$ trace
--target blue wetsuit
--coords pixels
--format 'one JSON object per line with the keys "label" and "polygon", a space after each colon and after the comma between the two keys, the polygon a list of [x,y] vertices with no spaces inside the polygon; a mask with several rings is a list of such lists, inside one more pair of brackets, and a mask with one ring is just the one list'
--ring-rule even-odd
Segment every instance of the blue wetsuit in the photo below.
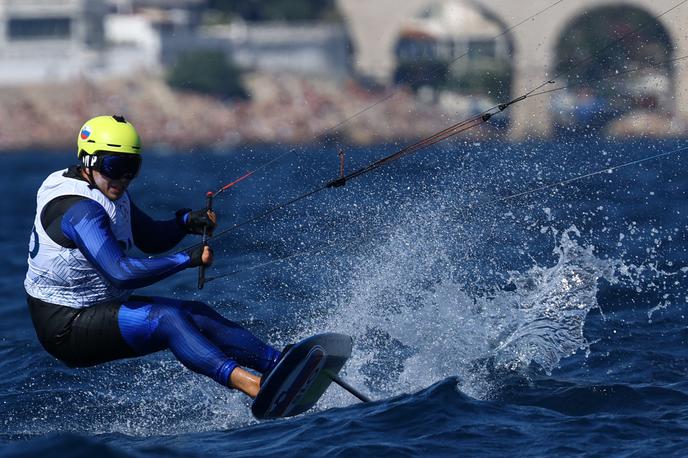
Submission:
{"label": "blue wetsuit", "polygon": [[[243,327],[223,317],[204,303],[155,297],[133,297],[121,303],[99,304],[78,309],[48,303],[29,297],[30,308],[39,339],[49,352],[71,366],[87,366],[125,357],[139,356],[169,348],[177,359],[189,369],[212,378],[227,387],[231,372],[238,366],[245,366],[262,373],[270,370],[279,358],[280,352],[265,344]],[[62,244],[73,244],[108,281],[120,289],[134,289],[152,284],[189,266],[192,258],[185,252],[151,258],[133,258],[126,255],[112,232],[108,215],[100,204],[90,199],[78,198],[54,222],[59,225],[59,235],[56,226],[47,231],[54,240],[62,236]],[[132,232],[135,245],[146,253],[161,253],[174,247],[187,233],[176,218],[165,221],[155,221],[131,203]]]}

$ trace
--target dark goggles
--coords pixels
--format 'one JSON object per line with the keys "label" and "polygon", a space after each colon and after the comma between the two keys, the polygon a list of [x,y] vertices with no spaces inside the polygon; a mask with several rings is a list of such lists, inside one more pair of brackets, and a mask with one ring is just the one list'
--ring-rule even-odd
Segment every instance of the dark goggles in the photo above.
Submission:
{"label": "dark goggles", "polygon": [[115,154],[108,155],[98,155],[94,168],[103,175],[114,180],[125,179],[132,180],[138,175],[141,165],[141,156],[132,154]]}

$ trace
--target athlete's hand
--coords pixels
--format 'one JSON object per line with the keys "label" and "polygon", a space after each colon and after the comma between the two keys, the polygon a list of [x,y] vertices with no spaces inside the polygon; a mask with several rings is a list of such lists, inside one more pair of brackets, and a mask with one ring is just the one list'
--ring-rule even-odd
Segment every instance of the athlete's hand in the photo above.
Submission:
{"label": "athlete's hand", "polygon": [[191,259],[188,268],[197,267],[203,265],[207,267],[212,265],[213,259],[213,254],[212,249],[208,246],[198,246],[185,251]]}
{"label": "athlete's hand", "polygon": [[176,212],[178,221],[187,233],[202,235],[205,228],[208,236],[210,236],[216,226],[217,220],[216,213],[212,210],[200,210],[192,211],[189,209],[182,209]]}
{"label": "athlete's hand", "polygon": [[211,247],[207,245],[203,247],[204,249],[201,257],[203,265],[207,267],[211,265],[212,265],[213,259],[213,252],[211,248]]}

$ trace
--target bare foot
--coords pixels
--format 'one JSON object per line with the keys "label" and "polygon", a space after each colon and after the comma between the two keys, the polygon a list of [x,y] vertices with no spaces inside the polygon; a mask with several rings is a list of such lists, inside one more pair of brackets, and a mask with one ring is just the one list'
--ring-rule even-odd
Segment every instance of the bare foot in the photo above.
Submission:
{"label": "bare foot", "polygon": [[236,367],[230,375],[230,381],[229,385],[231,388],[235,388],[246,394],[252,398],[256,397],[260,389],[260,377],[249,372],[240,367]]}

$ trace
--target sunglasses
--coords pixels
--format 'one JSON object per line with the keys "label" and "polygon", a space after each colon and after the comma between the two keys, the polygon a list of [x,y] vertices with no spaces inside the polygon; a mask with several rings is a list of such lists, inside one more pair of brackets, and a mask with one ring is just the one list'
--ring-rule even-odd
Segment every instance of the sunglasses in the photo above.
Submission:
{"label": "sunglasses", "polygon": [[114,180],[125,179],[132,180],[138,175],[141,165],[141,159],[140,155],[123,154],[118,155],[103,155],[99,156],[94,167],[98,172],[107,177]]}

